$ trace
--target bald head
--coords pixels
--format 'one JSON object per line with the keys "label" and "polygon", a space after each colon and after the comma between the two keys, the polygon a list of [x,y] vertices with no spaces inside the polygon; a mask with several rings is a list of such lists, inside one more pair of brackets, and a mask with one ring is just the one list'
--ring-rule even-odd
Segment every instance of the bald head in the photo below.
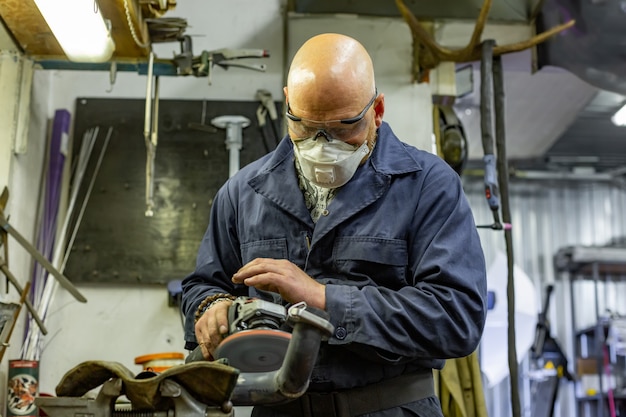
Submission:
{"label": "bald head", "polygon": [[290,66],[285,92],[292,111],[302,117],[314,120],[325,120],[351,117],[358,113],[371,98],[375,89],[375,81],[372,61],[366,49],[356,39],[340,34],[328,33],[315,36],[305,42],[295,55]]}

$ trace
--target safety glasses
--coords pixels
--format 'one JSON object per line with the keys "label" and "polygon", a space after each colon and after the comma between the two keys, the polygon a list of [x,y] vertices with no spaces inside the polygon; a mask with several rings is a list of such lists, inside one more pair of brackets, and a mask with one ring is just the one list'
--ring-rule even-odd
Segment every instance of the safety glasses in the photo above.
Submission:
{"label": "safety glasses", "polygon": [[321,131],[325,131],[328,137],[344,141],[352,139],[356,137],[362,133],[367,125],[363,123],[358,123],[363,120],[367,112],[375,101],[378,95],[376,90],[372,98],[361,112],[356,116],[351,118],[325,121],[317,121],[298,117],[292,114],[288,102],[286,116],[288,120],[289,127],[296,138],[307,138],[314,137]]}

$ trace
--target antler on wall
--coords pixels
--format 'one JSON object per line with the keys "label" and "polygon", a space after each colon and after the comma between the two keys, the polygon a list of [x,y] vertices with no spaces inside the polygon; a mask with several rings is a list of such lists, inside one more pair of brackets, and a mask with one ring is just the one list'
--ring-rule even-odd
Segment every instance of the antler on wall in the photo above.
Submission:
{"label": "antler on wall", "polygon": [[[401,14],[410,27],[413,39],[413,79],[419,83],[427,81],[429,71],[437,67],[441,62],[446,61],[461,63],[479,60],[481,56],[481,38],[493,0],[484,0],[471,37],[468,45],[461,49],[455,50],[448,49],[436,43],[432,36],[422,25],[402,0],[396,0],[396,4]],[[571,27],[576,23],[573,19],[565,23],[520,42],[494,47],[493,52],[494,56],[521,51],[535,46],[562,31]]]}

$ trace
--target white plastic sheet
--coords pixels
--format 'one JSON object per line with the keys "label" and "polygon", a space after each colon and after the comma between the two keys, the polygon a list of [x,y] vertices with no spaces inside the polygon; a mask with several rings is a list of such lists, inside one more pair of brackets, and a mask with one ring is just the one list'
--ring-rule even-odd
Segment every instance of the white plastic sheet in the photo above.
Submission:
{"label": "white plastic sheet", "polygon": [[[480,346],[480,358],[481,370],[486,377],[487,383],[490,388],[496,385],[509,375],[508,354],[508,318],[507,285],[508,275],[507,258],[503,253],[499,252],[487,272],[488,290],[495,292],[495,301],[493,309],[488,311],[484,333]],[[515,341],[518,364],[522,360],[531,347],[534,340],[539,309],[534,284],[521,268],[514,264],[515,312]]]}

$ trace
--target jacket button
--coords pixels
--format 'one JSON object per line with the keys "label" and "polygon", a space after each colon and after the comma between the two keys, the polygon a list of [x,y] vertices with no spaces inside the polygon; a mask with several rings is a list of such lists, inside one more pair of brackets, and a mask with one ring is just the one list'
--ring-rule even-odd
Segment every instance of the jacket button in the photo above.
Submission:
{"label": "jacket button", "polygon": [[335,331],[335,336],[337,339],[342,340],[346,338],[347,334],[347,330],[343,327],[337,327]]}
{"label": "jacket button", "polygon": [[329,210],[325,209],[320,213],[324,216],[328,216],[329,214]]}

